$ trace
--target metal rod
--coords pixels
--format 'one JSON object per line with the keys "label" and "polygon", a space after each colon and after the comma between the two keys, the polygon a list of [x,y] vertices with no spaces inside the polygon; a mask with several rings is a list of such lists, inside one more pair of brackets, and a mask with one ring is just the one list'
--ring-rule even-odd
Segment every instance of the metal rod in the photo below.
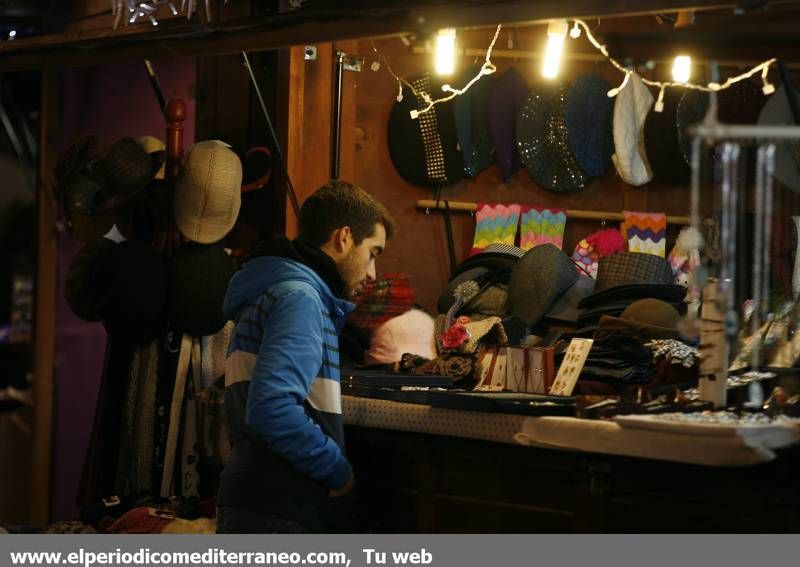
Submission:
{"label": "metal rod", "polygon": [[764,220],[765,154],[765,146],[759,146],[757,152],[755,193],[754,198],[755,202],[754,243],[753,255],[752,292],[753,307],[750,319],[751,336],[753,337],[750,360],[752,369],[760,368],[761,341],[758,334],[762,323],[763,307],[762,271],[764,267],[762,260],[762,256],[764,252]]}
{"label": "metal rod", "polygon": [[160,108],[163,114],[166,104],[166,103],[160,83],[152,65],[149,60],[145,59],[144,62],[146,70],[148,75],[149,81],[157,99]]}
{"label": "metal rod", "polygon": [[778,140],[795,139],[800,138],[800,126],[764,126],[756,125],[752,126],[736,125],[726,125],[722,124],[710,125],[700,124],[693,128],[693,134],[709,140],[740,139],[771,139]]}
{"label": "metal rod", "polygon": [[336,55],[333,96],[332,113],[331,146],[331,179],[338,180],[339,176],[341,137],[342,94],[343,73],[345,52],[337,50]]}
{"label": "metal rod", "polygon": [[264,100],[253,71],[247,53],[243,51],[242,56],[250,77],[252,85],[255,91],[267,124],[278,158],[278,162],[283,169],[287,185],[289,198],[295,215],[299,220],[300,212],[300,208],[294,188],[292,183],[281,147],[271,119],[266,107]]}

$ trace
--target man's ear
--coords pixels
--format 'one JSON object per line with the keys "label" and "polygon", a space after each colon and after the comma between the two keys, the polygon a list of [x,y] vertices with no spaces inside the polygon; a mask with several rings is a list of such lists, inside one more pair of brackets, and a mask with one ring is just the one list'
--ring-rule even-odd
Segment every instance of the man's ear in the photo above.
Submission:
{"label": "man's ear", "polygon": [[342,253],[347,251],[352,244],[353,241],[352,236],[352,232],[349,226],[345,226],[334,230],[333,243],[337,252]]}

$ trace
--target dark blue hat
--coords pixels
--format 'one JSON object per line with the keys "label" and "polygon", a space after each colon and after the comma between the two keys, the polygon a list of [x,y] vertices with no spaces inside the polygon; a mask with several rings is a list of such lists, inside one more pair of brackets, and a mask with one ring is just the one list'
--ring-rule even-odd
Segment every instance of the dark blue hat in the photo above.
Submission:
{"label": "dark blue hat", "polygon": [[690,178],[691,171],[684,158],[679,135],[679,128],[677,120],[677,110],[682,93],[675,89],[666,89],[663,101],[664,106],[662,112],[649,111],[645,121],[644,130],[645,149],[655,180],[678,185],[687,184]]}
{"label": "dark blue hat", "polygon": [[[489,124],[487,108],[493,80],[491,75],[483,75],[470,89],[455,99],[454,104],[455,123],[459,142],[464,162],[464,172],[467,177],[472,178],[492,164],[494,159],[494,146]],[[461,83],[465,84],[479,73],[480,67],[469,67],[461,79]]]}
{"label": "dark blue hat", "polygon": [[489,96],[488,107],[489,125],[494,143],[496,160],[504,180],[509,181],[521,167],[517,146],[517,137],[515,131],[516,117],[527,95],[528,88],[523,78],[515,68],[511,67],[495,81]]}
{"label": "dark blue hat", "polygon": [[588,177],[578,164],[571,151],[568,139],[565,117],[565,104],[566,94],[564,88],[559,85],[548,85],[535,88],[526,99],[517,117],[517,141],[522,161],[531,177],[540,187],[557,192],[575,191],[583,187]]}
{"label": "dark blue hat", "polygon": [[578,78],[567,91],[565,114],[569,145],[576,160],[582,169],[590,176],[602,176],[609,167],[614,147],[612,134],[613,100],[607,94],[611,87],[604,79],[594,74],[586,74]]}

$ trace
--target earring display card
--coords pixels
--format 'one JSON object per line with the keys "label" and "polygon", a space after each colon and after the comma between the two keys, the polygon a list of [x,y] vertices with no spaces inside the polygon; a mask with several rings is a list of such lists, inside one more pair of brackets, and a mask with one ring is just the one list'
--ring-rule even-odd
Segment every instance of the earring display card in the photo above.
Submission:
{"label": "earring display card", "polygon": [[474,389],[481,391],[501,391],[504,389],[506,380],[506,371],[505,354],[500,347],[491,347],[484,350],[480,356],[479,363],[480,370],[478,386]]}
{"label": "earring display card", "polygon": [[593,343],[593,339],[586,339],[576,338],[571,340],[557,374],[555,381],[549,391],[549,395],[570,396],[575,386]]}

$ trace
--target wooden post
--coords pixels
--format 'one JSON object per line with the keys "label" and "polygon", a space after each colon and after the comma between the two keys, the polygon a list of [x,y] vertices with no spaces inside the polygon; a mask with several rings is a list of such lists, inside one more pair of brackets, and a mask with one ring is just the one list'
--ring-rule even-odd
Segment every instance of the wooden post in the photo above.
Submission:
{"label": "wooden post", "polygon": [[34,347],[34,416],[32,446],[30,512],[31,524],[45,527],[50,521],[53,403],[54,393],[54,359],[57,276],[57,249],[56,208],[52,185],[52,171],[55,159],[56,137],[58,133],[59,99],[58,73],[52,68],[45,68],[42,72],[40,124],[40,151],[37,192],[37,264],[35,286],[35,307],[33,335]]}

